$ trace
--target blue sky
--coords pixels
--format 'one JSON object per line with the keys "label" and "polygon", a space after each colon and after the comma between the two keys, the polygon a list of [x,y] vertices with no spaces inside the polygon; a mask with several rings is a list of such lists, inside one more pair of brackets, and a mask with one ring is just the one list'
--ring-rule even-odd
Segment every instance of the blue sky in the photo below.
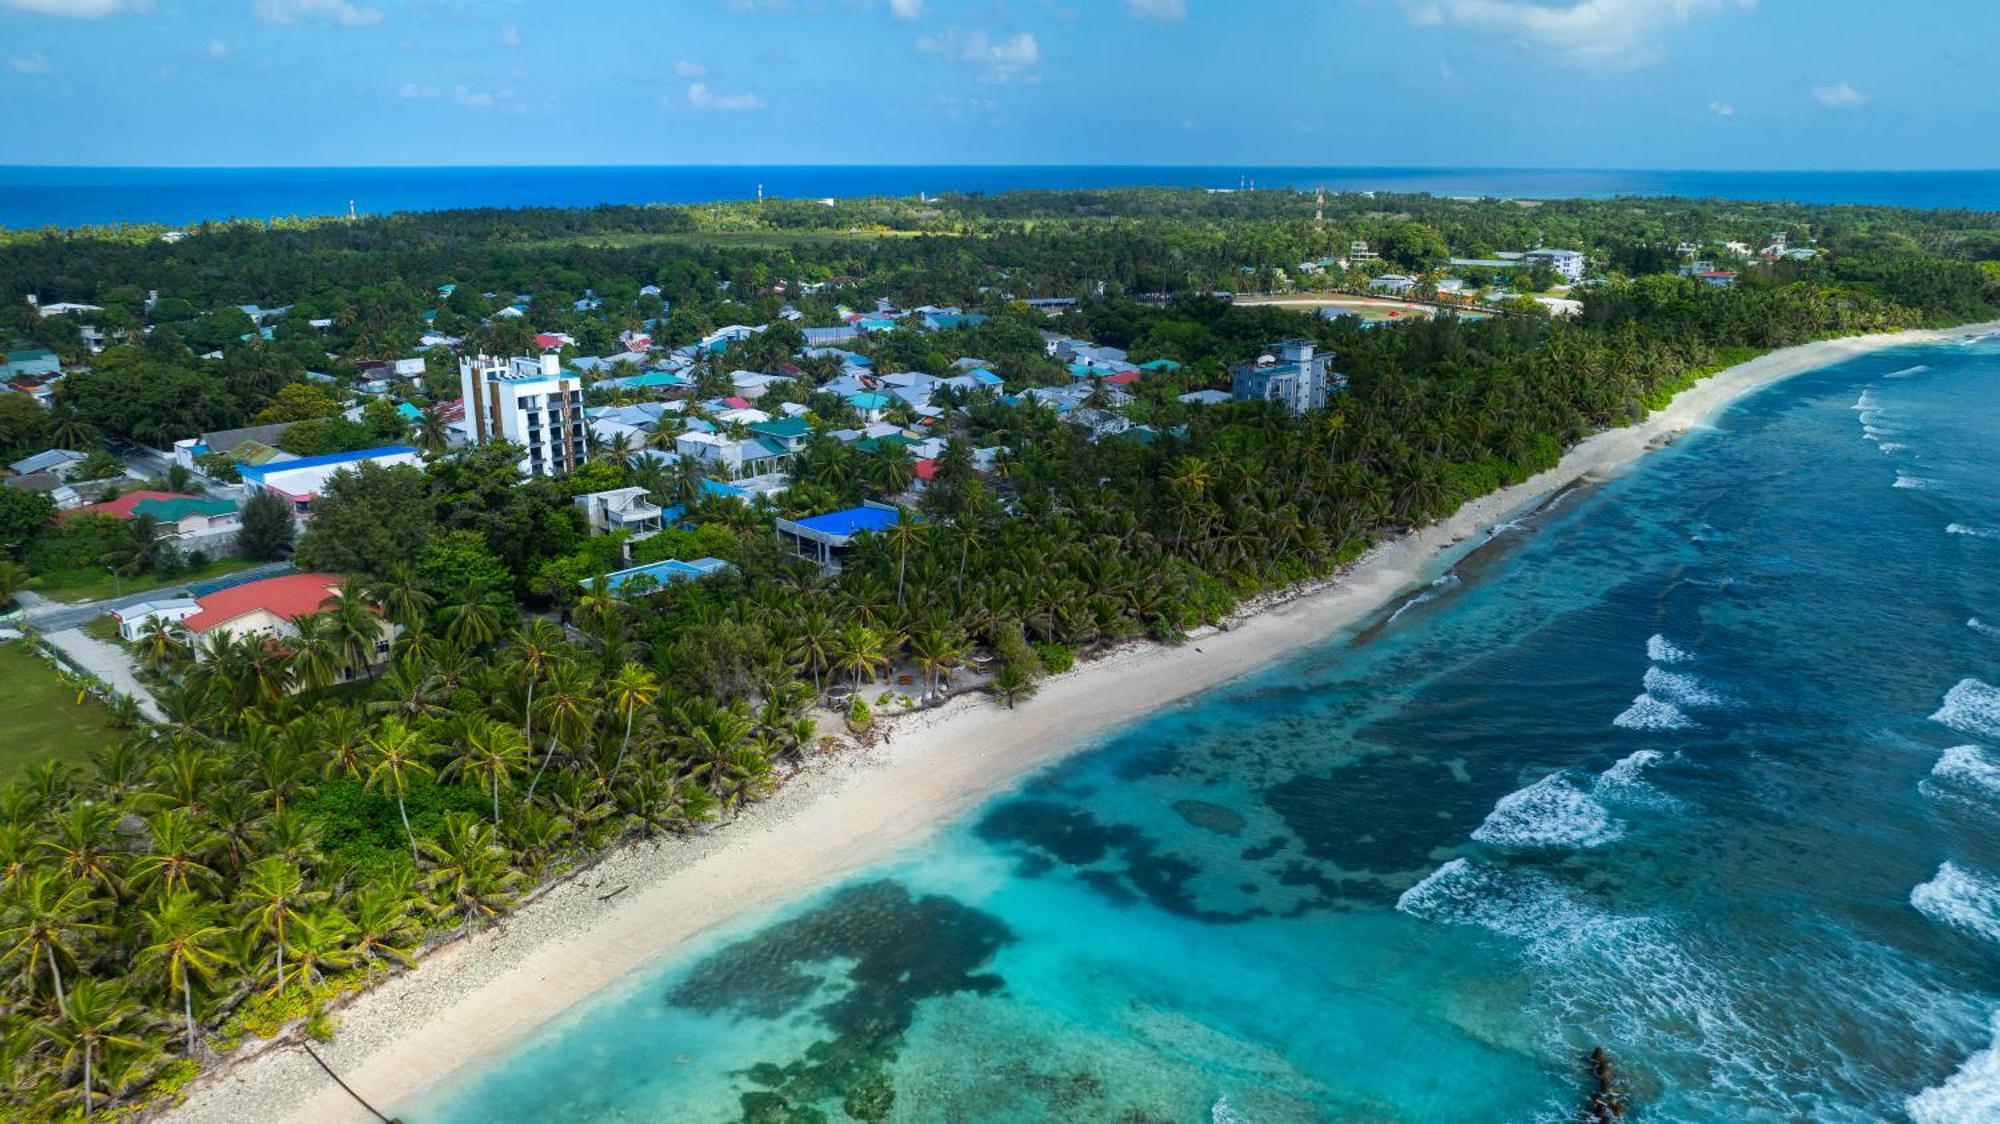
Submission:
{"label": "blue sky", "polygon": [[1122,163],[1767,168],[1959,168],[2000,166],[2000,86],[1989,77],[2000,6],[1987,0],[1456,0],[362,0],[0,0],[0,163],[227,165],[770,163]]}

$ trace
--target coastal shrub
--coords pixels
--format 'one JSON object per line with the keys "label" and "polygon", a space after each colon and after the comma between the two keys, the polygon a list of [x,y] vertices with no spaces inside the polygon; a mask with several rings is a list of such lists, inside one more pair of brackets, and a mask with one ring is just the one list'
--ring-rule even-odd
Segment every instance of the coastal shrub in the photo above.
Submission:
{"label": "coastal shrub", "polygon": [[866,701],[859,695],[853,695],[851,699],[845,715],[846,725],[850,732],[857,734],[864,732],[872,725],[872,714]]}
{"label": "coastal shrub", "polygon": [[1038,661],[1049,675],[1060,675],[1071,669],[1075,662],[1074,652],[1068,647],[1058,644],[1036,644],[1033,649]]}

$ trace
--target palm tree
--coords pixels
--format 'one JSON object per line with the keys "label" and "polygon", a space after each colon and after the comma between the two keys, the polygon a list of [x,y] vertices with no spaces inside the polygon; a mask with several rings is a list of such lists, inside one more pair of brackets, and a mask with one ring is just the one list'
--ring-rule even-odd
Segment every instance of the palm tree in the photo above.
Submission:
{"label": "palm tree", "polygon": [[89,885],[53,872],[35,872],[20,879],[7,899],[0,934],[0,960],[20,962],[31,991],[38,963],[46,964],[59,1005],[64,1001],[62,965],[76,966],[78,945],[89,935],[110,932],[109,927],[85,919],[99,908]]}
{"label": "palm tree", "polygon": [[994,696],[1010,710],[1019,702],[1033,695],[1035,687],[1031,677],[1024,671],[1012,663],[1003,665],[995,674],[989,686]]}
{"label": "palm tree", "polygon": [[167,894],[156,909],[144,915],[149,942],[140,949],[136,965],[140,970],[161,972],[166,978],[170,991],[179,991],[183,1000],[187,1056],[194,1056],[197,1042],[192,1003],[193,976],[212,984],[217,971],[225,963],[221,947],[227,930],[220,924],[217,907],[189,892]]}
{"label": "palm tree", "polygon": [[338,638],[347,673],[351,674],[355,669],[365,670],[372,680],[379,645],[383,639],[383,622],[359,582],[351,579],[341,583],[336,593],[329,601],[334,633]]}
{"label": "palm tree", "polygon": [[12,603],[16,593],[34,584],[37,580],[27,568],[9,559],[0,558],[0,609]]}
{"label": "palm tree", "polygon": [[921,540],[922,522],[908,509],[898,508],[896,522],[883,534],[896,546],[898,558],[897,589],[897,606],[902,606],[904,602],[905,577],[909,550],[912,544]]}
{"label": "palm tree", "polygon": [[661,690],[658,675],[642,665],[627,661],[606,685],[606,697],[614,712],[621,713],[624,718],[624,734],[618,756],[608,776],[615,777],[630,746],[635,716],[643,708],[650,706]]}
{"label": "palm tree", "polygon": [[877,629],[859,624],[849,624],[841,629],[836,640],[834,671],[846,670],[852,673],[854,690],[858,692],[864,675],[872,681],[879,671],[887,667],[890,661],[886,653],[885,639]]}
{"label": "palm tree", "polygon": [[149,619],[142,630],[139,642],[142,662],[152,671],[161,672],[177,657],[186,651],[173,624],[166,617],[156,616]]}
{"label": "palm tree", "polygon": [[419,861],[418,848],[407,814],[405,796],[412,776],[431,774],[432,770],[421,758],[429,746],[423,736],[405,725],[400,717],[390,716],[366,740],[374,756],[365,784],[370,790],[380,783],[394,792],[402,822],[410,843],[413,865]]}
{"label": "palm tree", "polygon": [[334,622],[328,614],[315,612],[300,615],[293,620],[294,635],[288,639],[290,673],[301,689],[316,691],[328,687],[339,681],[343,663],[343,643]]}
{"label": "palm tree", "polygon": [[445,624],[448,638],[462,649],[470,650],[482,647],[496,639],[500,633],[501,621],[489,597],[489,591],[481,584],[474,582],[466,587],[440,611],[440,619]]}
{"label": "palm tree", "polygon": [[161,541],[159,520],[149,515],[136,514],[122,524],[117,542],[100,557],[100,563],[121,577],[131,577],[154,571],[166,559],[168,547]]}
{"label": "palm tree", "polygon": [[562,630],[552,622],[539,617],[530,620],[516,631],[511,642],[510,661],[526,682],[527,694],[524,710],[524,738],[531,746],[534,739],[535,693],[538,683],[545,678],[559,661],[563,640]]}
{"label": "palm tree", "polygon": [[414,566],[407,562],[398,562],[391,565],[386,575],[368,586],[368,597],[382,607],[383,617],[407,631],[420,629],[427,617],[435,599],[422,587]]}
{"label": "palm tree", "polygon": [[450,428],[438,405],[434,404],[424,409],[417,426],[416,436],[420,447],[429,453],[435,454],[443,452],[449,446]]}
{"label": "palm tree", "polygon": [[833,668],[838,652],[838,635],[831,619],[825,611],[813,608],[799,622],[793,635],[792,656],[805,666],[813,677],[815,692],[823,689],[822,675]]}
{"label": "palm tree", "polygon": [[551,675],[547,692],[539,702],[540,713],[549,730],[548,748],[527,793],[528,798],[532,799],[542,776],[549,764],[559,743],[566,742],[574,747],[581,743],[596,713],[595,686],[589,673],[575,663],[563,662],[556,666]]}
{"label": "palm tree", "polygon": [[939,620],[933,620],[915,632],[911,637],[910,649],[925,677],[927,699],[934,696],[938,690],[941,673],[957,666],[967,652],[964,637],[955,627]]}
{"label": "palm tree", "polygon": [[67,1074],[81,1061],[83,1114],[87,1119],[93,1111],[95,1088],[94,1061],[100,1051],[113,1047],[138,1051],[148,1049],[147,1043],[133,1033],[143,1011],[138,1003],[128,998],[122,985],[108,980],[81,979],[68,999],[60,1003],[56,1019],[38,1025],[38,1032],[61,1050],[59,1068]]}
{"label": "palm tree", "polygon": [[490,920],[514,902],[521,874],[508,863],[508,851],[495,840],[496,829],[463,812],[452,812],[445,815],[440,839],[424,843],[435,864],[423,883],[439,898],[442,911],[460,916],[463,925],[470,926],[475,920]]}
{"label": "palm tree", "polygon": [[327,970],[338,970],[352,965],[357,956],[348,944],[353,928],[352,923],[336,909],[322,908],[300,916],[290,932],[293,973],[295,978],[307,987],[312,987],[321,981]]}
{"label": "palm tree", "polygon": [[305,910],[326,898],[326,892],[308,889],[298,865],[280,856],[270,854],[250,866],[238,890],[237,898],[251,930],[262,933],[272,940],[275,950],[274,991],[281,991],[286,978],[285,959],[289,929]]}
{"label": "palm tree", "polygon": [[193,880],[212,885],[218,878],[217,872],[201,860],[202,856],[213,853],[220,844],[219,838],[180,809],[165,809],[150,818],[147,825],[152,842],[150,850],[133,861],[133,881],[149,887],[162,899],[190,893]]}
{"label": "palm tree", "polygon": [[472,718],[467,721],[457,740],[459,754],[446,765],[440,776],[445,779],[460,775],[483,783],[491,792],[493,824],[500,825],[500,792],[503,787],[512,788],[514,774],[524,767],[528,758],[529,748],[521,733],[509,725],[483,718]]}
{"label": "palm tree", "polygon": [[397,868],[356,890],[353,900],[353,948],[357,956],[371,964],[385,956],[409,964],[424,927],[413,911],[415,871]]}
{"label": "palm tree", "polygon": [[323,755],[322,776],[328,779],[359,776],[363,769],[367,730],[361,719],[352,708],[341,706],[320,711],[314,723],[317,742]]}

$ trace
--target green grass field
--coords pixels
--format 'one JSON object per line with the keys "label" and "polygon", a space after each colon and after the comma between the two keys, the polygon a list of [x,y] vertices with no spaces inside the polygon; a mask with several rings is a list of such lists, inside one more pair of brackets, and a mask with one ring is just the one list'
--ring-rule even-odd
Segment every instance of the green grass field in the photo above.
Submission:
{"label": "green grass field", "polygon": [[173,588],[230,574],[260,564],[245,558],[226,558],[213,561],[201,567],[184,571],[169,578],[149,574],[121,580],[104,570],[64,571],[43,575],[33,590],[56,601],[74,603],[99,600],[157,589]]}
{"label": "green grass field", "polygon": [[93,750],[124,736],[115,728],[108,710],[91,697],[78,704],[75,691],[63,683],[55,670],[29,649],[25,641],[0,644],[0,682],[8,686],[0,695],[0,781],[17,776],[36,763],[53,758],[83,762]]}

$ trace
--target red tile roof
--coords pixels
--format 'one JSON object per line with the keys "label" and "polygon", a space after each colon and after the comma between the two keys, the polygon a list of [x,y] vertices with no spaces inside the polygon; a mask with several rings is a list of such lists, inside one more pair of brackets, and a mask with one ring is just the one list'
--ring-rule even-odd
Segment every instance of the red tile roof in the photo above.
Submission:
{"label": "red tile roof", "polygon": [[128,493],[113,500],[77,507],[59,513],[59,521],[83,515],[107,515],[123,521],[130,520],[138,503],[148,500],[170,500],[196,498],[184,494],[159,491],[140,490]]}
{"label": "red tile roof", "polygon": [[302,573],[264,579],[225,589],[197,599],[199,610],[181,623],[189,632],[200,633],[259,610],[267,611],[285,621],[318,610],[333,596],[332,592],[343,580],[341,575],[326,573]]}
{"label": "red tile roof", "polygon": [[1137,381],[1140,377],[1137,372],[1124,372],[1102,379],[1106,383],[1116,385],[1128,385]]}
{"label": "red tile roof", "polygon": [[724,404],[733,409],[747,409],[752,408],[752,404],[747,400],[739,396],[730,396],[722,400]]}
{"label": "red tile roof", "polygon": [[915,462],[914,471],[916,478],[927,482],[933,479],[937,471],[938,465],[936,458],[926,458]]}

